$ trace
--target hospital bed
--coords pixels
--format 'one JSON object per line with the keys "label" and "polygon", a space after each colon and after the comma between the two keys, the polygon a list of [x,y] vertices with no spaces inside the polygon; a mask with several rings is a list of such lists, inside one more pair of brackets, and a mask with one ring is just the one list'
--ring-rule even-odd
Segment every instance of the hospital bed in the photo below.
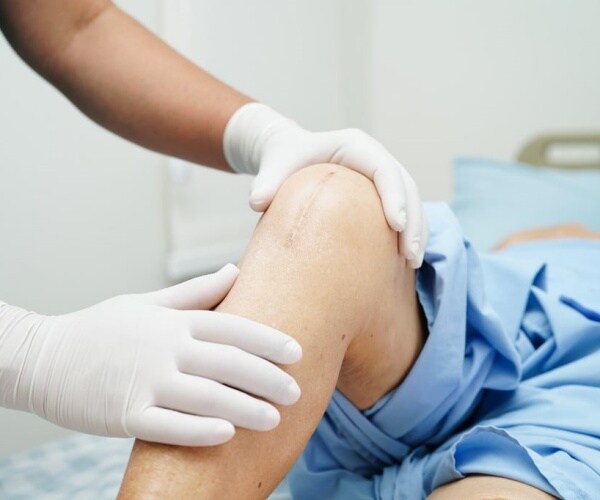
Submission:
{"label": "hospital bed", "polygon": [[[46,444],[0,461],[0,500],[115,500],[133,444],[133,439],[104,438],[86,435],[78,435],[73,437]],[[270,497],[270,500],[291,500],[285,481]]]}
{"label": "hospital bed", "polygon": [[[480,251],[487,251],[510,232],[537,226],[550,225],[566,222],[578,222],[600,231],[600,134],[558,134],[541,136],[527,143],[518,155],[516,164],[477,158],[459,158],[455,166],[455,189],[453,207],[466,234]],[[0,461],[0,498],[5,500],[54,499],[112,499],[116,496],[134,440],[113,439],[80,435],[67,439],[47,444]],[[556,151],[564,147],[583,150],[583,159],[567,159],[565,154],[556,155]],[[285,482],[270,496],[274,500],[290,499]]]}
{"label": "hospital bed", "polygon": [[578,223],[600,232],[600,133],[580,134],[550,134],[537,137],[524,145],[518,154],[516,162],[503,162],[480,158],[458,158],[454,164],[455,183],[452,207],[460,222],[464,233],[478,251],[483,252],[489,251],[509,234],[538,227],[551,226],[568,223]]}

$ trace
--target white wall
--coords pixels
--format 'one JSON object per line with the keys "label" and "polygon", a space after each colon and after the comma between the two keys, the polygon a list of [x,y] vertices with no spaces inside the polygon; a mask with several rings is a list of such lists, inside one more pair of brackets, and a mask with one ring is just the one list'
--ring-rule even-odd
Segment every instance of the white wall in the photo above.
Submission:
{"label": "white wall", "polygon": [[511,159],[525,140],[543,131],[600,130],[600,28],[600,3],[596,0],[560,1],[536,0],[505,0],[501,2],[483,2],[476,0],[456,0],[449,2],[427,2],[388,0],[374,0],[372,4],[372,38],[371,81],[368,107],[371,113],[370,131],[387,145],[410,169],[427,199],[449,199],[452,190],[450,160],[457,155],[480,154],[502,159]]}
{"label": "white wall", "polygon": [[[0,37],[0,296],[4,301],[49,314],[73,311],[119,293],[149,290],[162,286],[164,282],[163,262],[165,239],[161,158],[132,145],[103,130],[82,115],[54,89],[35,74],[14,54],[4,39]],[[64,436],[67,432],[28,414],[0,409],[0,457],[54,437]],[[152,28],[159,25],[158,2],[130,1],[122,2]]]}

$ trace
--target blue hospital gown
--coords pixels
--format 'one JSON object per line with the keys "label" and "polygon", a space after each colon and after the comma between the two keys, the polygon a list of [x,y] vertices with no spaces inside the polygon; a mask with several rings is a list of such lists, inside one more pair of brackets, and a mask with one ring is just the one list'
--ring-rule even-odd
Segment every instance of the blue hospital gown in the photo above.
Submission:
{"label": "blue hospital gown", "polygon": [[404,382],[366,411],[360,411],[339,392],[335,393],[322,420],[288,479],[294,498],[369,499],[422,499],[438,486],[474,473],[502,476],[526,483],[565,499],[600,499],[600,242],[580,240],[551,240],[518,245],[498,254],[478,256],[462,236],[458,222],[446,204],[431,204],[426,207],[430,233],[424,266],[417,274],[417,292],[428,323],[428,336],[423,349]]}

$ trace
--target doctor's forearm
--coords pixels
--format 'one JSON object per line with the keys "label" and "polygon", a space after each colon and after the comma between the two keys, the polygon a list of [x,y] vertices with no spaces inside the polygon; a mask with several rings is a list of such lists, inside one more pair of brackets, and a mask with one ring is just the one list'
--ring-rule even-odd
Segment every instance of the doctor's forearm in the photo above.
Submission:
{"label": "doctor's forearm", "polygon": [[70,100],[92,119],[114,132],[147,148],[194,162],[227,169],[222,146],[223,131],[228,120],[235,110],[251,100],[222,83],[179,54],[110,2],[57,0],[52,2],[35,2],[27,8],[19,2],[0,2],[0,16],[3,20],[2,29],[19,54],[34,68],[61,90]]}

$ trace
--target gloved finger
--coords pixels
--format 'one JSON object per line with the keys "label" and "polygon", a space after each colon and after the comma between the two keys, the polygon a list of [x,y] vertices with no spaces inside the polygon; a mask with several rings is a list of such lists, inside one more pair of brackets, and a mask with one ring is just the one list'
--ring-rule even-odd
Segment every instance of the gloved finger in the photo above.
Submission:
{"label": "gloved finger", "polygon": [[341,145],[331,157],[331,161],[355,170],[373,180],[378,193],[381,199],[385,217],[391,228],[397,231],[403,231],[406,223],[407,195],[404,180],[401,173],[403,168],[383,145],[360,130],[348,129],[341,132],[340,139]]}
{"label": "gloved finger", "polygon": [[211,379],[216,381],[269,400],[279,404],[288,405],[295,403],[300,398],[300,389],[293,378],[277,366],[266,360],[248,353],[236,347],[200,341],[192,341],[180,355],[178,362],[178,368],[183,373]]}
{"label": "gloved finger", "polygon": [[283,183],[293,172],[288,169],[282,168],[284,166],[274,164],[275,160],[271,160],[267,157],[262,163],[258,174],[253,181],[250,196],[250,205],[253,210],[259,212],[263,212],[267,210],[280,187]]}
{"label": "gloved finger", "polygon": [[272,405],[252,397],[247,394],[209,379],[179,373],[174,379],[172,384],[159,394],[156,403],[163,407],[195,415],[224,419],[237,426],[259,431],[267,431],[276,427],[280,420],[280,414]]}
{"label": "gloved finger", "polygon": [[192,335],[195,339],[234,346],[244,351],[280,364],[290,364],[299,361],[302,356],[302,349],[299,343],[291,337],[273,328],[236,315],[214,311],[195,311],[189,313]]}
{"label": "gloved finger", "polygon": [[128,435],[147,441],[180,446],[212,446],[222,444],[230,440],[235,434],[235,428],[230,422],[217,418],[196,416],[158,407],[149,407],[138,416],[131,419],[127,426]]}
{"label": "gloved finger", "polygon": [[396,231],[401,232],[406,229],[407,219],[407,197],[406,190],[399,171],[394,168],[389,168],[379,167],[374,174],[373,181],[380,197],[385,217],[391,228]]}
{"label": "gloved finger", "polygon": [[221,302],[233,285],[239,273],[239,269],[234,264],[227,264],[218,271],[214,273],[198,277],[170,287],[143,295],[153,302],[151,303],[174,309],[185,310],[209,309]]}
{"label": "gloved finger", "polygon": [[422,249],[422,243],[421,239],[422,231],[422,206],[416,184],[412,178],[402,168],[400,172],[405,189],[407,200],[407,220],[405,228],[402,234],[402,243],[401,252],[406,258],[413,269],[418,267],[418,262]]}
{"label": "gloved finger", "polygon": [[421,222],[422,220],[421,229],[421,251],[419,257],[418,256],[417,268],[420,268],[423,262],[428,240],[428,224],[427,219],[425,215],[425,212],[421,204],[422,215]]}

